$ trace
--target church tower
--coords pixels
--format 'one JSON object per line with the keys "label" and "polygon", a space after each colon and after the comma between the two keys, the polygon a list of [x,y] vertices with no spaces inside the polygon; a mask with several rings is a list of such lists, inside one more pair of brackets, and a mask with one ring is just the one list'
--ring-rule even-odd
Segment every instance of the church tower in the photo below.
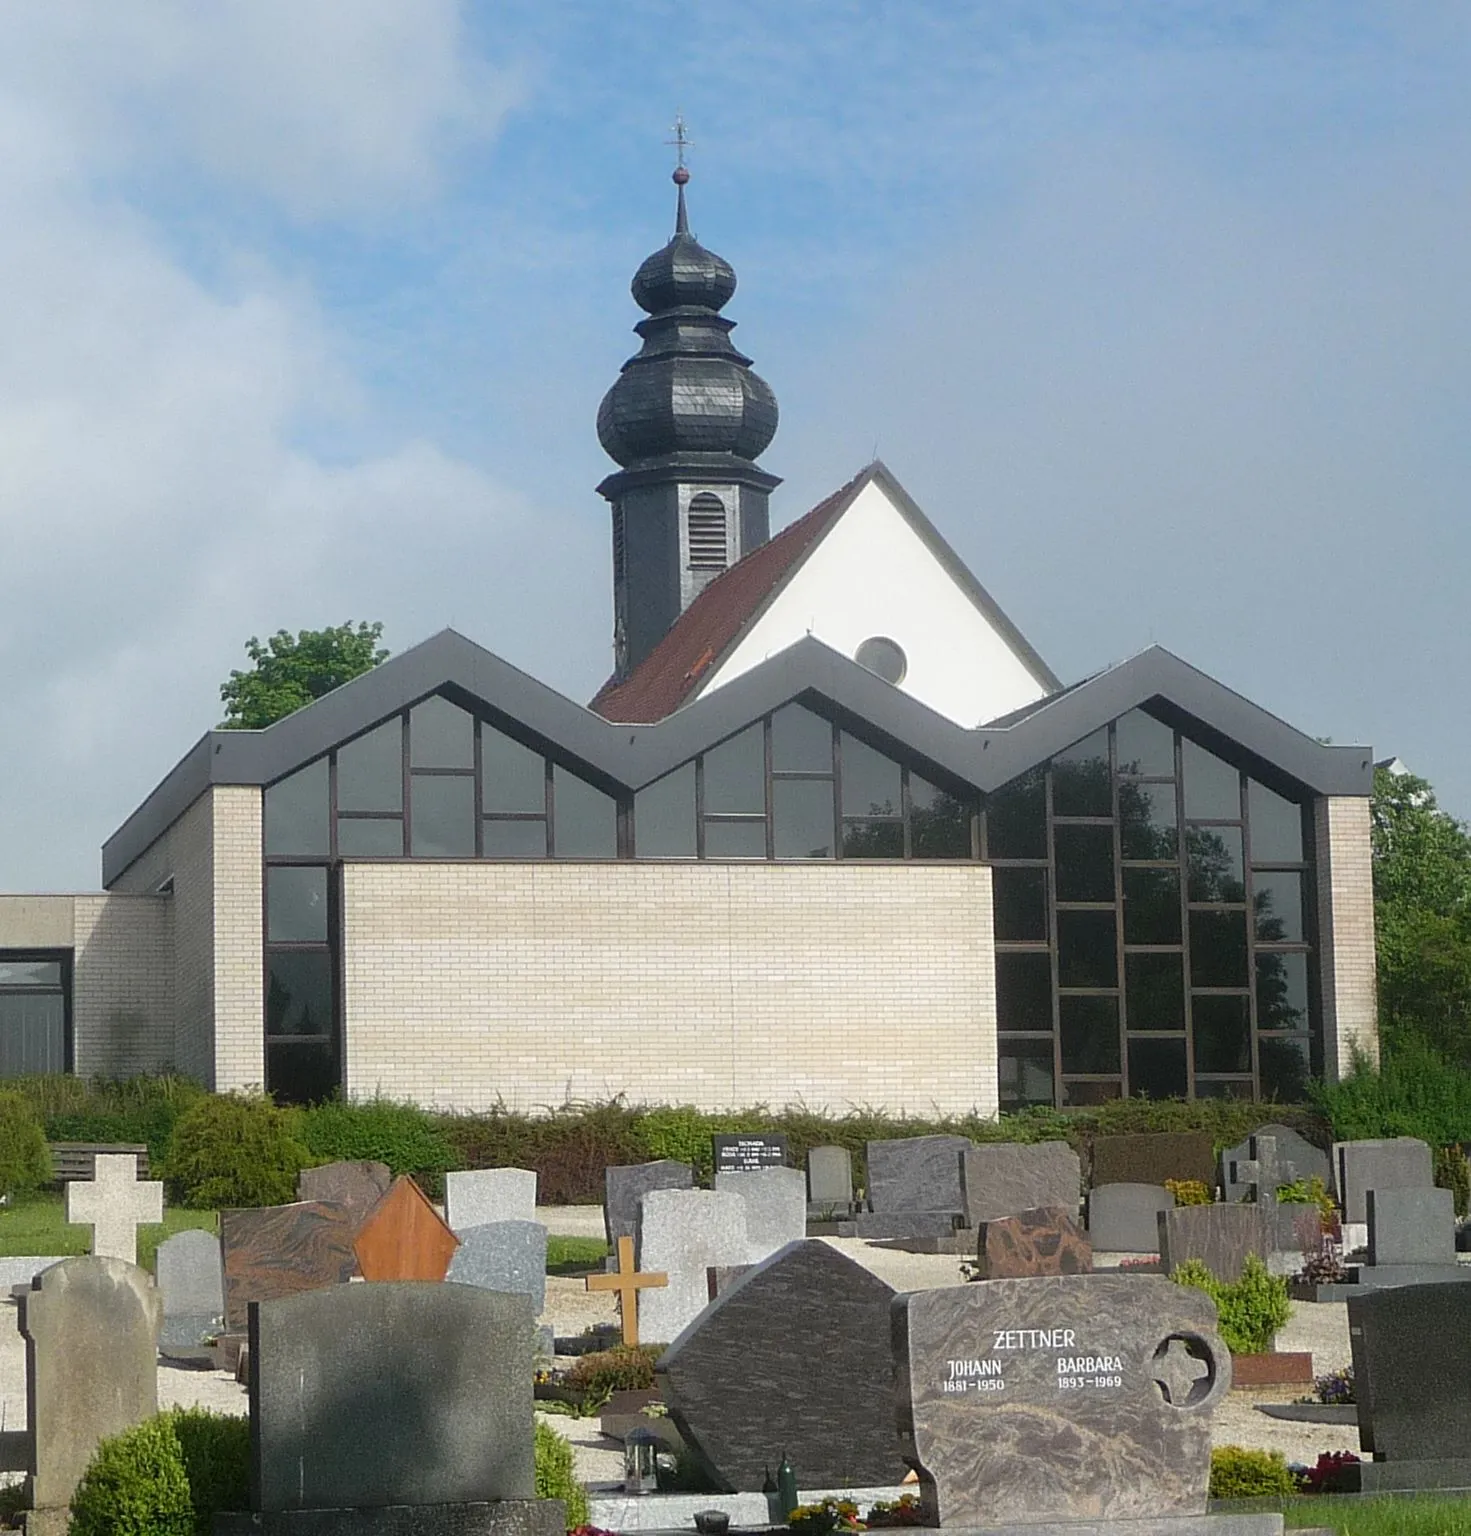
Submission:
{"label": "church tower", "polygon": [[689,232],[685,193],[690,174],[683,164],[683,131],[679,128],[680,163],[672,176],[678,189],[675,234],[640,266],[632,282],[632,296],[648,316],[634,327],[644,343],[601,402],[597,420],[599,442],[620,467],[597,487],[612,507],[615,627],[615,679],[620,680],[640,664],[708,582],[769,538],[768,494],[781,481],[754,463],[773,438],[779,418],[774,394],[729,339],[735,323],[719,313],[736,289],[732,266],[699,244]]}

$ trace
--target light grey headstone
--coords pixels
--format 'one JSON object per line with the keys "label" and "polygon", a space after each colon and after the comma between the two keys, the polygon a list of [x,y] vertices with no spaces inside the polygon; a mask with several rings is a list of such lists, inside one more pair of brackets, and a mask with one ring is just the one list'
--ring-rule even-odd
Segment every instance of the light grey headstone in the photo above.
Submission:
{"label": "light grey headstone", "polygon": [[1430,1187],[1434,1185],[1431,1150],[1426,1142],[1413,1137],[1339,1142],[1333,1145],[1337,1193],[1345,1221],[1359,1224],[1367,1221],[1366,1191]]}
{"label": "light grey headstone", "polygon": [[349,1285],[250,1305],[252,1505],[259,1512],[472,1502],[533,1498],[532,1312],[528,1298],[451,1283],[385,1282]]}
{"label": "light grey headstone", "polygon": [[1222,1152],[1220,1169],[1224,1198],[1228,1201],[1254,1200],[1267,1204],[1280,1184],[1322,1178],[1326,1189],[1333,1186],[1329,1155],[1286,1125],[1268,1124],[1260,1127],[1242,1142]]}
{"label": "light grey headstone", "polygon": [[92,1256],[118,1258],[131,1265],[137,1262],[137,1226],[163,1222],[163,1184],[158,1181],[138,1182],[136,1154],[97,1154],[93,1181],[68,1181],[64,1191],[64,1218],[67,1223],[92,1226]]}
{"label": "light grey headstone", "polygon": [[639,1331],[642,1342],[670,1344],[709,1303],[708,1268],[745,1264],[749,1250],[745,1201],[729,1191],[652,1190],[641,1200],[636,1253],[640,1273],[666,1273],[669,1279],[666,1288],[646,1288],[639,1292]]}
{"label": "light grey headstone", "polygon": [[101,1440],[130,1428],[157,1411],[157,1343],[163,1304],[147,1272],[115,1258],[84,1256],[67,1259],[40,1274],[19,1300],[19,1327],[26,1340],[27,1393],[31,1455],[27,1494],[32,1509],[65,1509]]}
{"label": "light grey headstone", "polygon": [[511,1221],[535,1221],[537,1190],[537,1175],[534,1171],[515,1168],[490,1169],[450,1172],[445,1175],[445,1217],[448,1224],[457,1234],[478,1226]]}
{"label": "light grey headstone", "polygon": [[223,1321],[224,1309],[222,1256],[218,1236],[202,1230],[192,1229],[177,1233],[157,1246],[156,1281],[164,1312],[159,1341],[164,1346],[193,1347],[218,1330]]}
{"label": "light grey headstone", "polygon": [[964,1148],[961,1157],[965,1226],[973,1229],[981,1224],[1041,1208],[1061,1209],[1076,1217],[1081,1197],[1081,1168],[1078,1154],[1064,1141],[1050,1141],[1034,1144],[984,1143]]}
{"label": "light grey headstone", "polygon": [[1456,1265],[1454,1195],[1449,1189],[1430,1187],[1379,1191],[1371,1188],[1366,1194],[1370,1265]]}
{"label": "light grey headstone", "polygon": [[619,1236],[637,1236],[640,1199],[650,1191],[664,1189],[691,1189],[694,1182],[693,1168],[689,1164],[671,1159],[663,1159],[641,1164],[608,1166],[605,1172],[605,1196],[604,1209],[605,1229],[610,1250],[609,1268],[614,1268]]}
{"label": "light grey headstone", "polygon": [[837,1216],[847,1216],[851,1211],[853,1200],[852,1158],[847,1148],[833,1145],[810,1148],[806,1158],[809,1203],[819,1212],[831,1209]]}
{"label": "light grey headstone", "polygon": [[951,1135],[930,1135],[918,1137],[869,1141],[866,1148],[868,1206],[871,1211],[879,1214],[939,1211],[958,1214],[964,1210],[960,1155],[974,1145],[968,1138]]}
{"label": "light grey headstone", "polygon": [[1113,1183],[1093,1188],[1088,1203],[1088,1234],[1094,1252],[1119,1252],[1145,1254],[1158,1252],[1158,1212],[1174,1209],[1173,1196],[1164,1186],[1132,1183]]}
{"label": "light grey headstone", "polygon": [[798,1169],[772,1167],[748,1172],[717,1173],[714,1177],[715,1190],[737,1194],[744,1201],[748,1248],[747,1263],[758,1263],[790,1242],[803,1240],[806,1235],[806,1179]]}
{"label": "light grey headstone", "polygon": [[469,1228],[459,1232],[460,1245],[451,1260],[446,1280],[491,1290],[524,1295],[531,1300],[534,1315],[539,1316],[545,1307],[547,1228],[540,1223],[528,1221],[504,1221]]}

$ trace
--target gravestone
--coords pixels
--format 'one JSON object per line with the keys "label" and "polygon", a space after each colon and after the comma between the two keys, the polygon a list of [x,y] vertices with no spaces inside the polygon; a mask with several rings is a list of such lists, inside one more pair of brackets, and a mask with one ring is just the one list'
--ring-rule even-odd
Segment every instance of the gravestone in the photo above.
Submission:
{"label": "gravestone", "polygon": [[638,1270],[667,1274],[669,1284],[662,1288],[645,1290],[639,1299],[639,1334],[648,1343],[671,1343],[708,1304],[708,1268],[746,1262],[748,1249],[744,1200],[738,1195],[723,1191],[655,1189],[646,1194],[641,1201],[637,1245]]}
{"label": "gravestone", "polygon": [[1092,1189],[1088,1202],[1088,1236],[1094,1252],[1158,1253],[1158,1213],[1174,1209],[1173,1195],[1161,1186],[1152,1184],[1114,1183]]}
{"label": "gravestone", "polygon": [[533,1221],[502,1221],[469,1228],[459,1234],[460,1245],[450,1261],[446,1280],[491,1290],[528,1296],[535,1317],[544,1311],[546,1284],[547,1227]]}
{"label": "gravestone", "polygon": [[220,1329],[224,1314],[223,1268],[219,1238],[206,1231],[193,1229],[177,1233],[158,1245],[155,1268],[162,1309],[160,1347],[167,1355],[172,1347],[192,1351],[199,1348],[204,1338]]}
{"label": "gravestone", "polygon": [[1367,1219],[1367,1192],[1371,1189],[1382,1190],[1430,1187],[1434,1185],[1431,1151],[1427,1143],[1415,1138],[1403,1137],[1381,1140],[1363,1140],[1335,1143],[1333,1150],[1337,1192],[1345,1223],[1365,1223]]}
{"label": "gravestone", "polygon": [[359,1219],[364,1219],[389,1188],[392,1176],[386,1163],[367,1160],[335,1162],[302,1171],[298,1179],[298,1200],[328,1202],[346,1207]]}
{"label": "gravestone", "polygon": [[695,1179],[691,1165],[669,1158],[641,1164],[609,1166],[605,1171],[605,1197],[604,1208],[605,1230],[610,1251],[609,1267],[621,1236],[637,1237],[639,1202],[644,1195],[654,1190],[692,1188]]}
{"label": "gravestone", "polygon": [[968,1138],[950,1135],[932,1135],[867,1142],[867,1193],[869,1210],[877,1215],[942,1212],[959,1216],[965,1208],[961,1180],[961,1154],[974,1145]]}
{"label": "gravestone", "polygon": [[474,1227],[511,1221],[532,1222],[536,1220],[537,1176],[535,1171],[513,1168],[494,1168],[446,1173],[445,1179],[445,1220],[456,1234]]}
{"label": "gravestone", "polygon": [[810,1148],[806,1160],[809,1212],[820,1219],[831,1216],[845,1217],[851,1214],[853,1205],[852,1156],[845,1147],[827,1145]]}
{"label": "gravestone", "polygon": [[564,1523],[560,1503],[534,1500],[531,1309],[528,1299],[466,1286],[388,1282],[252,1305],[250,1323],[251,1513],[225,1517],[216,1532],[261,1531],[267,1536],[338,1531],[445,1533],[515,1532],[519,1536],[560,1536]]}
{"label": "gravestone", "polygon": [[1450,1190],[1431,1187],[1367,1191],[1369,1262],[1356,1267],[1351,1274],[1357,1287],[1370,1288],[1471,1282],[1471,1267],[1456,1263],[1454,1197]]}
{"label": "gravestone", "polygon": [[920,1473],[921,1504],[930,1522],[967,1528],[1084,1520],[1100,1522],[1203,1514],[1206,1508],[1211,1442],[1210,1411],[1231,1386],[1231,1360],[1216,1330],[1215,1306],[1203,1293],[1156,1277],[1096,1274],[997,1281],[909,1293],[892,1304],[899,1418],[906,1459]]}
{"label": "gravestone", "polygon": [[358,1223],[347,1208],[320,1202],[301,1202],[284,1206],[220,1211],[220,1240],[223,1266],[226,1329],[232,1332],[244,1332],[249,1302],[279,1299],[305,1291],[346,1283],[358,1272],[352,1245]]}
{"label": "gravestone", "polygon": [[1168,1180],[1186,1180],[1202,1182],[1209,1190],[1215,1186],[1216,1158],[1210,1134],[1202,1132],[1179,1132],[1100,1136],[1093,1142],[1091,1186],[1095,1189],[1103,1185],[1119,1183],[1141,1183],[1162,1185]]}
{"label": "gravestone", "polygon": [[890,1306],[894,1292],[885,1282],[825,1242],[815,1238],[790,1245],[724,1288],[700,1318],[663,1354],[656,1368],[675,1425],[719,1488],[755,1492],[784,1455],[799,1469],[804,1487],[831,1488],[891,1486],[904,1475],[891,1395]]}
{"label": "gravestone", "polygon": [[1076,1215],[1081,1197],[1081,1175],[1078,1155],[1063,1141],[1051,1141],[1034,1144],[985,1143],[963,1148],[961,1164],[964,1225],[975,1229],[985,1222],[1043,1208],[1059,1208]]}
{"label": "gravestone", "polygon": [[1084,1274],[1092,1271],[1092,1248],[1070,1211],[1060,1208],[1041,1208],[982,1223],[978,1229],[977,1278],[989,1280],[1046,1275]]}
{"label": "gravestone", "polygon": [[749,1172],[771,1168],[786,1168],[788,1161],[788,1139],[783,1133],[736,1133],[712,1135],[713,1170],[715,1174],[738,1172]]}
{"label": "gravestone", "polygon": [[774,1166],[751,1171],[716,1173],[714,1179],[715,1190],[737,1194],[744,1202],[748,1249],[746,1263],[758,1263],[789,1243],[803,1239],[806,1234],[806,1179],[800,1170]]}
{"label": "gravestone", "polygon": [[124,1431],[157,1411],[157,1342],[163,1307],[157,1290],[144,1270],[115,1258],[88,1256],[65,1259],[36,1277],[29,1291],[19,1293],[19,1327],[26,1340],[27,1404],[30,1465],[26,1493],[31,1508],[41,1513],[33,1529],[64,1531],[70,1498],[101,1440]]}
{"label": "gravestone", "polygon": [[1276,1242],[1266,1209],[1250,1203],[1219,1203],[1210,1205],[1186,1206],[1161,1210],[1157,1216],[1159,1249],[1163,1273],[1171,1274],[1182,1264],[1192,1259],[1202,1261],[1215,1277],[1230,1284],[1240,1279],[1247,1257],[1253,1253],[1265,1263]]}
{"label": "gravestone", "polygon": [[1269,1123],[1260,1127],[1242,1142],[1223,1151],[1220,1161],[1221,1187],[1227,1201],[1254,1200],[1265,1205],[1275,1198],[1276,1189],[1282,1184],[1321,1178],[1326,1189],[1332,1187],[1331,1163],[1327,1153],[1287,1126]]}
{"label": "gravestone", "polygon": [[137,1226],[163,1222],[163,1186],[161,1182],[138,1182],[136,1154],[97,1154],[93,1180],[67,1182],[64,1192],[64,1218],[67,1223],[92,1226],[92,1256],[119,1259],[131,1265],[137,1260]]}
{"label": "gravestone", "polygon": [[412,1179],[402,1175],[359,1227],[352,1245],[363,1280],[375,1282],[410,1281],[443,1281],[459,1241]]}

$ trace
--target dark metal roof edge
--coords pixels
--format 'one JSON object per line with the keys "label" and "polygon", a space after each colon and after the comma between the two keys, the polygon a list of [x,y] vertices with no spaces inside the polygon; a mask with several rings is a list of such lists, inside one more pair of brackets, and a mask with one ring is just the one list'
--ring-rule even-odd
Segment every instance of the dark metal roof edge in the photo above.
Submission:
{"label": "dark metal roof edge", "polygon": [[101,847],[102,884],[105,890],[193,804],[209,785],[212,742],[218,732],[209,731],[197,741]]}

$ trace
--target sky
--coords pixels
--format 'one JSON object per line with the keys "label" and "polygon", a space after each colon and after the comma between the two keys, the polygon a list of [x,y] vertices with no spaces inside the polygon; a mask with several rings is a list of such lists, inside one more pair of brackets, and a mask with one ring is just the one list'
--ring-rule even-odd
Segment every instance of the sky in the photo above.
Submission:
{"label": "sky", "polygon": [[670,123],[689,121],[692,228],[737,268],[736,340],[776,391],[783,423],[762,463],[785,480],[773,498],[773,525],[789,522],[879,454],[1059,675],[1071,681],[1157,642],[1311,734],[1402,757],[1457,815],[1471,815],[1468,462],[1471,458],[1471,10],[1458,3],[1065,3],[1061,0],[747,0],[741,5],[595,0],[23,0],[0,11],[0,891],[96,889],[100,845],[221,712],[218,689],[253,635],[376,618],[396,651],[450,625],[577,699],[590,697],[611,664],[611,555],[595,409],[636,343],[629,277],[672,230]]}

